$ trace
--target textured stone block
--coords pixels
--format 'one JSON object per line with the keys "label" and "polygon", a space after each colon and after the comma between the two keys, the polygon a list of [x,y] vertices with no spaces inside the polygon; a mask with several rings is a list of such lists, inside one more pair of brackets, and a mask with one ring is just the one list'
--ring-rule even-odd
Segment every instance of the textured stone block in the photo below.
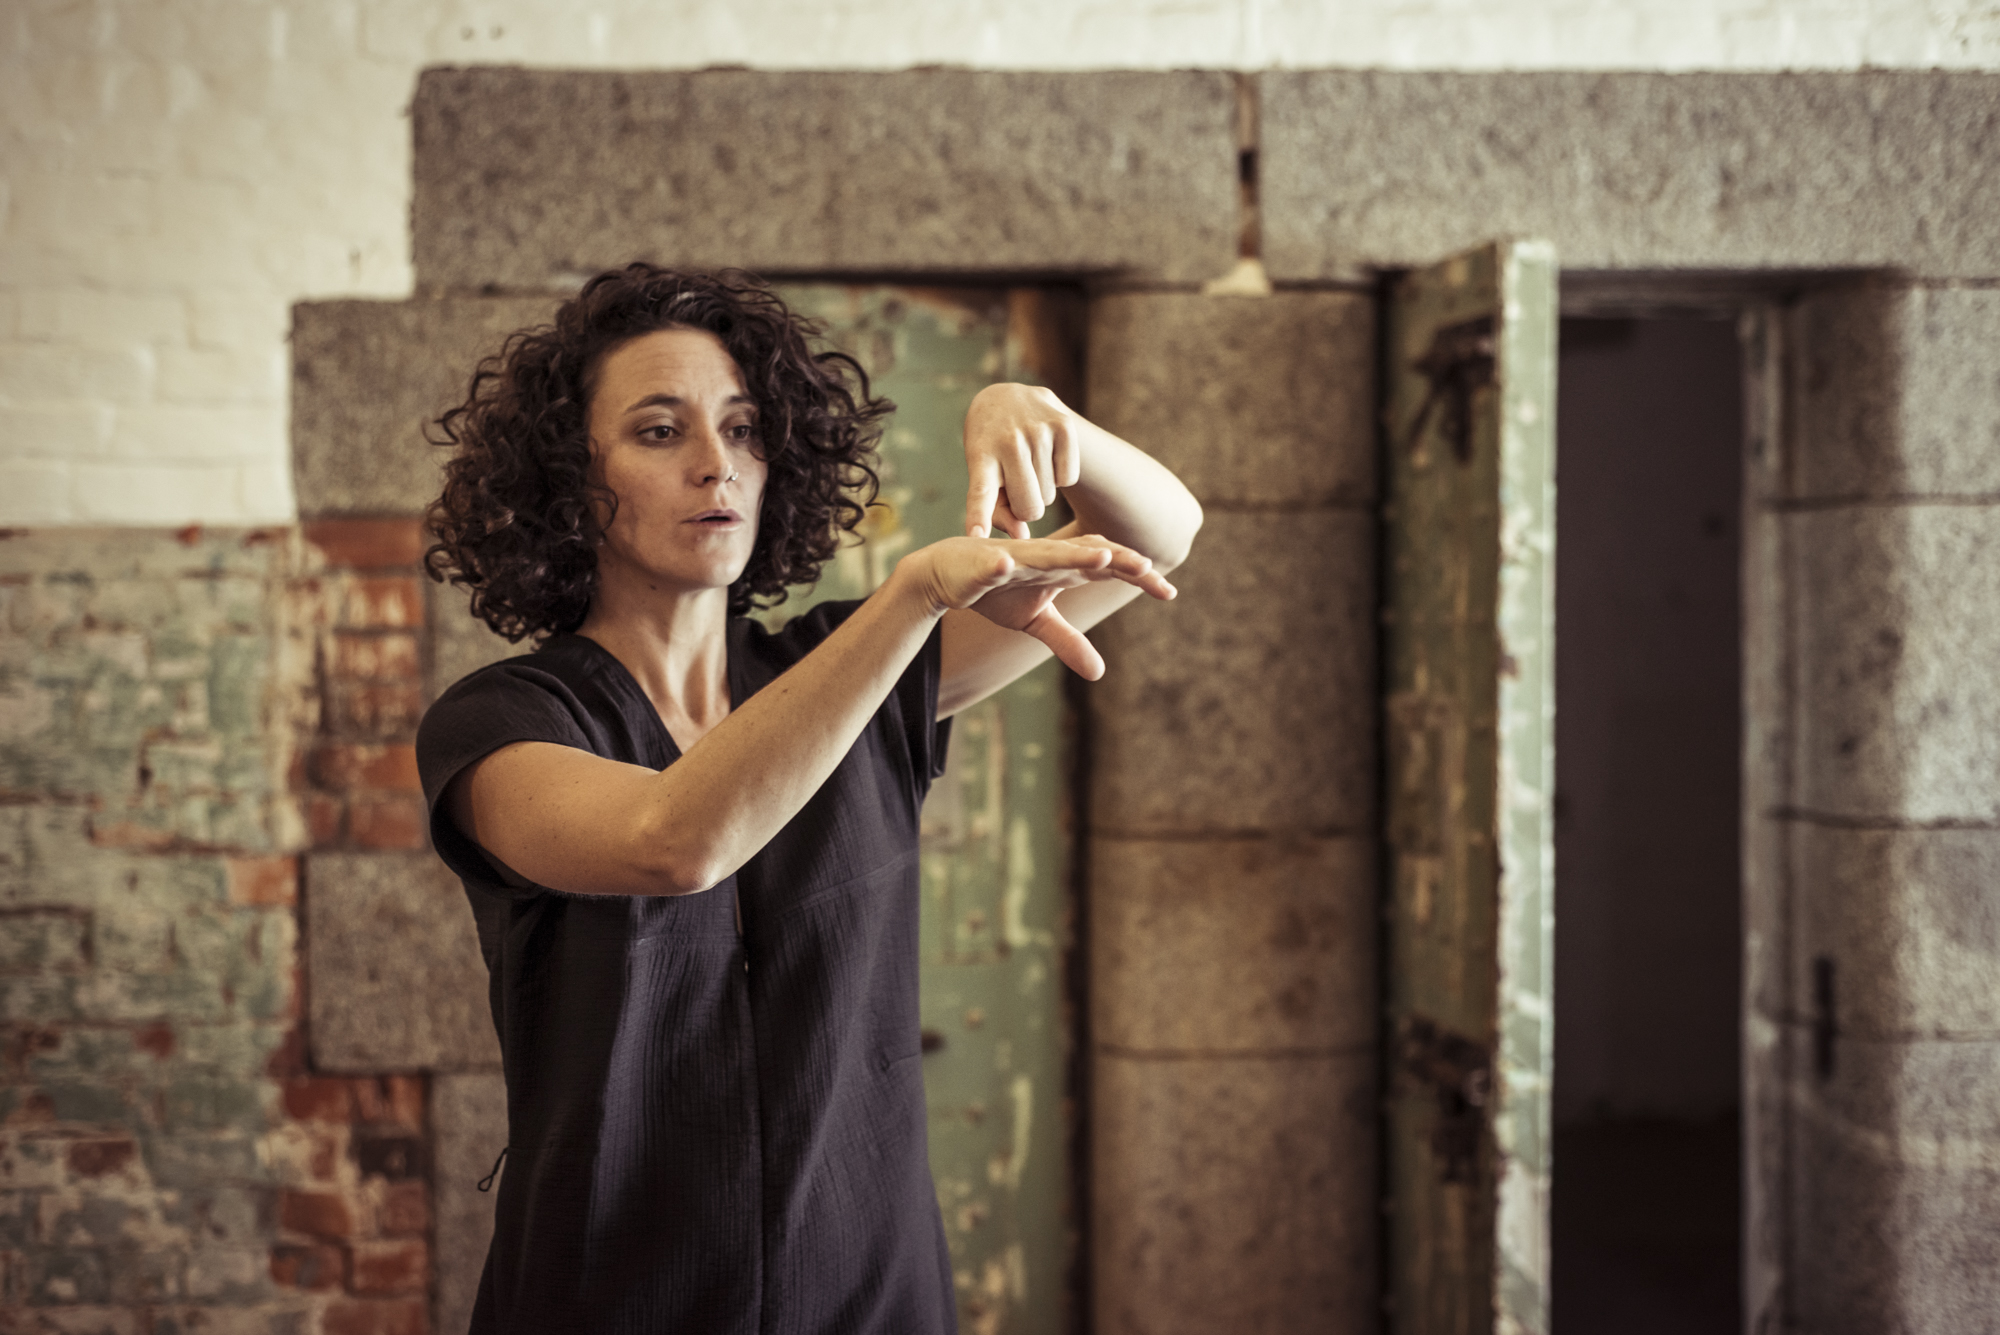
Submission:
{"label": "textured stone block", "polygon": [[481,1193],[476,1184],[487,1176],[508,1139],[505,1087],[497,1073],[437,1076],[432,1085],[433,1173],[435,1196],[434,1271],[435,1277],[433,1330],[454,1333],[468,1328],[491,1237],[497,1189]]}
{"label": "textured stone block", "polygon": [[[1857,1036],[1840,1026],[1832,1048],[1830,1075],[1817,1067],[1795,1073],[1794,1099],[1810,1120],[1821,1122],[1879,1157],[1920,1164],[1956,1153],[1981,1156],[2000,1169],[2000,1037],[1878,1040]],[[1994,1200],[1995,1223],[2000,1226],[2000,1197]]]}
{"label": "textured stone block", "polygon": [[1205,503],[1291,505],[1367,502],[1375,493],[1375,301],[1368,295],[1346,292],[1294,292],[1261,299],[1222,298],[1183,293],[1132,292],[1100,296],[1091,305],[1088,405],[1092,418],[1165,462]]}
{"label": "textured stone block", "polygon": [[429,854],[318,853],[307,856],[306,879],[312,1053],[319,1069],[334,1072],[493,1067],[500,1060],[487,1000],[488,982],[471,912],[457,879]]}
{"label": "textured stone block", "polygon": [[1799,716],[1795,806],[1835,816],[1870,819],[1993,821],[2000,818],[2000,678],[1992,669],[2000,659],[2000,505],[1855,506],[1788,516],[1797,612]]}
{"label": "textured stone block", "polygon": [[549,320],[557,303],[549,298],[497,298],[442,301],[340,301],[298,304],[292,314],[292,452],[298,512],[307,519],[340,515],[417,516],[438,495],[445,451],[424,442],[425,424],[462,398],[479,359],[497,352],[509,332]]}
{"label": "textured stone block", "polygon": [[1261,214],[1265,263],[1277,280],[1339,276],[1363,265],[1418,265],[1498,235],[1547,236],[1569,268],[1894,268],[1926,275],[1981,277],[1999,271],[2000,77],[1990,73],[1893,72],[1784,74],[1402,73],[1349,71],[1280,71],[1261,74]]}
{"label": "textured stone block", "polygon": [[1090,798],[1095,827],[1112,835],[1264,830],[1351,834],[1374,828],[1375,626],[1374,522],[1361,511],[1340,510],[1268,513],[1210,513],[1191,560],[1173,575],[1181,596],[1173,602],[1134,604],[1093,635],[1108,662],[1107,675],[1089,691],[1095,749]]}
{"label": "textured stone block", "polygon": [[[1796,1327],[1840,1335],[1903,1329],[1968,1335],[1989,1330],[2000,1299],[2000,1141],[1995,1135],[2000,1096],[1995,1059],[2000,1043],[1970,1044],[1853,1045],[1841,1044],[1836,1094],[1809,1098],[1796,1124],[1791,1210],[1797,1227],[1789,1260]],[[1891,1103],[1903,1106],[1885,1119]],[[1870,1091],[1857,1099],[1856,1084]]]}
{"label": "textured stone block", "polygon": [[1834,963],[1836,1019],[1841,1032],[1868,1038],[2000,1032],[2000,895],[2000,830],[1849,830],[1799,823],[1792,829],[1796,883],[1805,890],[1795,910],[1798,936],[1793,966],[1793,995],[1808,1005],[1814,994],[1813,961],[1822,956]]}
{"label": "textured stone block", "polygon": [[471,615],[466,591],[451,586],[427,583],[431,652],[427,680],[426,700],[432,700],[457,681],[482,666],[531,650],[531,643],[511,644]]}
{"label": "textured stone block", "polygon": [[735,266],[768,273],[1126,272],[1183,281],[1214,278],[1234,262],[1238,222],[1233,78],[1221,72],[1051,74],[933,69],[891,73],[788,73],[715,70],[592,73],[492,68],[427,70],[416,91],[413,238],[419,289],[472,291],[488,284],[530,290],[570,287],[583,275],[635,259],[694,266]]}
{"label": "textured stone block", "polygon": [[2000,495],[2000,370],[1992,351],[2000,342],[2000,290],[1867,284],[1808,293],[1792,315],[1791,338],[1798,423],[1793,434],[1795,495],[1807,498],[1881,497],[1913,494]]}
{"label": "textured stone block", "polygon": [[1092,1279],[1096,1330],[1106,1335],[1171,1335],[1231,1331],[1329,1330],[1369,1332],[1378,1325],[1376,1123],[1374,1057],[1149,1061],[1099,1055],[1094,1079]]}
{"label": "textured stone block", "polygon": [[1372,840],[1250,839],[1192,841],[1095,840],[1091,853],[1090,928],[1093,1042],[1118,1049],[1238,1052],[1372,1047],[1377,1030],[1376,949],[1379,929]]}

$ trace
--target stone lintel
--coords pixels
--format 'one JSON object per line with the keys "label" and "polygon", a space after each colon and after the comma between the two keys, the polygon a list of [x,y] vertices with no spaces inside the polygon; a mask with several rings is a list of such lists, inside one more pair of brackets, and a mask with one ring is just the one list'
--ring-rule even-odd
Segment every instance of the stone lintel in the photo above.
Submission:
{"label": "stone lintel", "polygon": [[484,68],[427,70],[414,98],[414,257],[420,290],[564,290],[592,272],[638,258],[671,265],[740,267],[770,275],[1052,273],[1200,281],[1219,276],[1235,261],[1238,226],[1234,76],[1223,72],[1022,73],[938,69],[875,73],[712,71],[579,72]]}
{"label": "stone lintel", "polygon": [[2000,274],[2000,73],[1901,71],[1798,73],[1463,73],[1275,71],[1260,75],[1260,221],[1266,266],[1276,280],[1339,278],[1369,267],[1417,266],[1499,235],[1548,237],[1566,269],[1889,269],[1940,277]]}

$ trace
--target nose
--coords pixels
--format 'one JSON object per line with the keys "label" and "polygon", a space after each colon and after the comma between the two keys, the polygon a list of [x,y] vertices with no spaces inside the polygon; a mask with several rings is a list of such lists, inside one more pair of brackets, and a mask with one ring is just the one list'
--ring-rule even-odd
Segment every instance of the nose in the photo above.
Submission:
{"label": "nose", "polygon": [[727,480],[736,470],[732,467],[726,442],[714,427],[704,424],[699,430],[687,458],[690,478],[696,485],[705,487]]}

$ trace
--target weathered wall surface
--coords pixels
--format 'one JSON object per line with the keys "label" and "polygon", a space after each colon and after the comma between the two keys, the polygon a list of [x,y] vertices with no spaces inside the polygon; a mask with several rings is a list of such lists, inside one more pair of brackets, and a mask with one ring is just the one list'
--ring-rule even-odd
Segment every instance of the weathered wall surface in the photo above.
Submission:
{"label": "weathered wall surface", "polygon": [[1107,295],[1092,304],[1089,404],[1096,419],[1154,452],[1189,481],[1208,513],[1196,558],[1177,576],[1176,602],[1130,609],[1096,633],[1109,669],[1090,694],[1092,765],[1088,788],[1093,1300],[1099,1333],[1319,1328],[1364,1332],[1376,1325],[1376,916],[1374,752],[1374,298],[1337,291],[1252,300],[1177,293]]}
{"label": "weathered wall surface", "polygon": [[1765,809],[1750,834],[1765,894],[1755,896],[1747,974],[1752,1125],[1765,1165],[1752,1239],[1791,1319],[1806,1331],[1982,1331],[2000,1304],[2000,1249],[1992,1205],[2000,1192],[2000,1011],[1993,1002],[2000,929],[1992,888],[2000,869],[2000,698],[1991,666],[2000,655],[2000,389],[1988,350],[2000,327],[2000,293],[1989,288],[1879,283],[1810,294],[1786,322],[1796,413],[1755,497],[1768,600],[1782,652],[1766,654],[1789,707],[1766,728]]}
{"label": "weathered wall surface", "polygon": [[2000,271],[2000,235],[1985,221],[2000,212],[2000,96],[1990,76],[1880,71],[1854,75],[1431,74],[1296,71],[1261,74],[1264,259],[1276,280],[1339,276],[1372,266],[1414,266],[1496,236],[1525,235],[1553,240],[1565,269],[1889,268],[1931,277],[1986,277]]}
{"label": "weathered wall surface", "polygon": [[0,943],[0,1324],[25,1330],[294,1329],[357,1334],[425,1329],[431,1229],[425,1081],[373,1067],[349,1080],[318,1075],[309,1048],[300,910],[320,889],[300,865],[302,844],[408,845],[407,782],[372,742],[385,728],[373,686],[396,686],[392,673],[346,667],[359,654],[392,659],[405,604],[395,584],[348,571],[352,549],[303,541],[298,530],[16,532],[0,542]]}
{"label": "weathered wall surface", "polygon": [[[1459,0],[1193,0],[1167,7],[1148,0],[974,0],[948,5],[850,0],[603,0],[433,0],[15,0],[0,26],[0,524],[282,522],[295,513],[286,457],[288,309],[299,299],[407,295],[411,287],[409,102],[419,69],[437,65],[515,65],[578,69],[905,69],[1064,70],[1225,68],[1726,70],[2000,68],[2000,17],[1982,0],[1495,0],[1471,6]],[[1375,135],[1338,125],[1333,156]]]}

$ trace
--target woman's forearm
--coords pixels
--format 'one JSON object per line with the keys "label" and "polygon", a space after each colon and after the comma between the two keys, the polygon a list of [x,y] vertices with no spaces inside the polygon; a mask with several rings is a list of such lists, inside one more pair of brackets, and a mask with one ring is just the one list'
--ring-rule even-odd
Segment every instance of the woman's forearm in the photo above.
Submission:
{"label": "woman's forearm", "polygon": [[1176,476],[1149,455],[1078,415],[1073,426],[1079,437],[1080,470],[1077,483],[1063,490],[1081,532],[1098,534],[1147,555],[1160,572],[1171,571],[1185,560],[1203,517],[1200,504]]}
{"label": "woman's forearm", "polygon": [[632,843],[653,865],[640,869],[647,882],[663,881],[666,894],[700,891],[732,874],[798,813],[848,752],[920,650],[944,608],[933,606],[913,578],[893,576],[819,646],[733,711],[677,761],[659,774]]}

